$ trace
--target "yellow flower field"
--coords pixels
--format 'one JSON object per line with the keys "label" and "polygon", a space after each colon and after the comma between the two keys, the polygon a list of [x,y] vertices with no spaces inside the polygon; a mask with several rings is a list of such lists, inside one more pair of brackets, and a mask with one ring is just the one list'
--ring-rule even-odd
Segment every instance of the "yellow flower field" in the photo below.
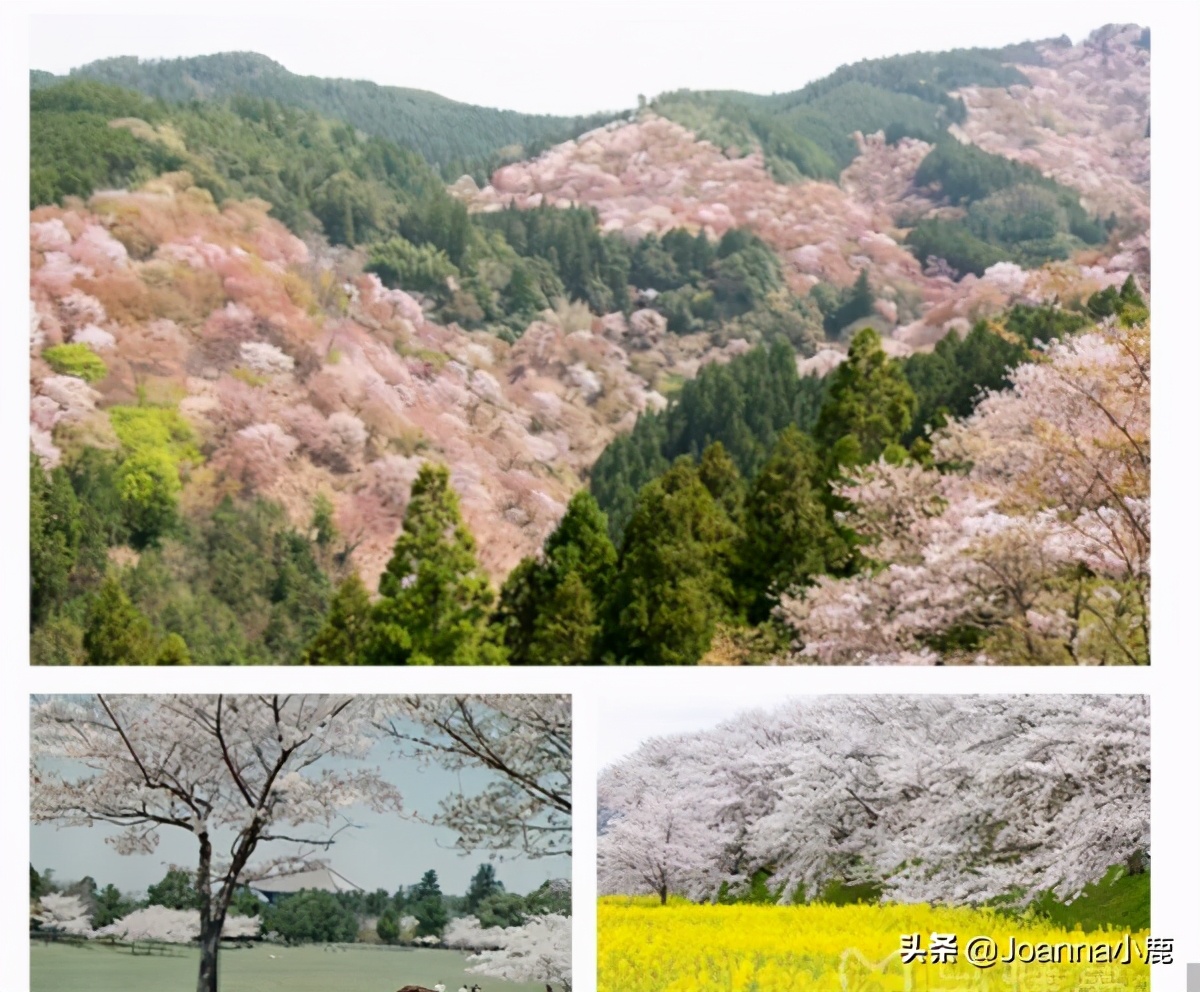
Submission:
{"label": "yellow flower field", "polygon": [[[1149,969],[1144,962],[1146,931],[1131,933],[1128,945],[1122,943],[1126,931],[1096,932],[1068,931],[1032,926],[990,912],[965,908],[935,908],[927,905],[777,906],[750,905],[712,906],[672,900],[664,908],[653,898],[603,897],[598,906],[598,989],[602,992],[792,992],[815,990],[834,992],[936,992],[963,989],[987,989],[996,992],[1070,992],[1089,988],[1108,991],[1149,989]],[[1009,953],[1013,939],[1022,957],[1036,954],[1038,945],[1048,945],[1064,963],[997,963],[985,969],[966,962],[966,948],[974,937],[992,937],[998,957]],[[929,950],[932,933],[958,935],[958,963],[900,963],[901,934],[921,934],[921,947]],[[1069,963],[1070,947],[1105,944],[1122,956],[1126,947],[1133,963]],[[1105,952],[1093,951],[1093,961]]]}

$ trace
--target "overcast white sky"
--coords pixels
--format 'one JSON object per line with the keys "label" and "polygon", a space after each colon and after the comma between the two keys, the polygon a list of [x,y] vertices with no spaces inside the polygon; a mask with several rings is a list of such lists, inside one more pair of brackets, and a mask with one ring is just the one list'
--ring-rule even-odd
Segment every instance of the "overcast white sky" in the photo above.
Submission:
{"label": "overcast white sky", "polygon": [[761,679],[743,680],[743,685],[727,685],[707,691],[686,687],[680,679],[681,695],[666,698],[656,693],[647,694],[631,693],[601,695],[598,708],[597,768],[601,770],[635,751],[647,739],[711,728],[741,713],[757,709],[772,709],[800,696],[781,696],[765,691]]}
{"label": "overcast white sky", "polygon": [[853,61],[915,51],[1004,44],[1067,34],[1075,41],[1108,22],[1135,22],[1153,27],[1164,6],[1135,0],[882,3],[850,2],[716,2],[520,0],[361,3],[212,3],[175,8],[164,3],[118,3],[40,3],[31,8],[29,66],[60,73],[93,60],[120,55],[158,58],[252,50],[269,56],[297,74],[363,79],[432,91],[465,102],[531,112],[570,114],[633,107],[638,97],[680,88],[786,92]]}

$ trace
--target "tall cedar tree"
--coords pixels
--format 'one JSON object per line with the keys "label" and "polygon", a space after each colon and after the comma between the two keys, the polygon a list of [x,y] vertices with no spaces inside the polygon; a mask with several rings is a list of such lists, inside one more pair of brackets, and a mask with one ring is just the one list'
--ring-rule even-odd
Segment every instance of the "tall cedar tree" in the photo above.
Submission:
{"label": "tall cedar tree", "polygon": [[592,495],[581,491],[572,498],[558,528],[547,538],[541,557],[524,560],[510,576],[502,589],[496,621],[502,630],[511,664],[586,664],[595,660],[601,603],[615,576],[617,553],[607,533],[607,521]]}
{"label": "tall cedar tree", "polygon": [[916,406],[916,398],[899,365],[885,355],[879,334],[868,326],[853,337],[847,358],[831,375],[831,382],[814,431],[815,438],[831,457],[830,471],[836,471],[836,467],[874,462],[890,448],[894,451],[911,425]]}
{"label": "tall cedar tree", "polygon": [[80,545],[81,531],[79,504],[64,468],[57,468],[47,476],[35,455],[30,454],[30,555],[31,621],[34,626],[46,619],[52,610],[66,598],[69,581]]}
{"label": "tall cedar tree", "polygon": [[493,864],[481,864],[472,878],[466,896],[466,908],[469,913],[474,914],[481,902],[496,892],[503,891],[504,886],[495,876],[495,870]]}
{"label": "tall cedar tree", "polygon": [[691,458],[683,457],[659,478],[642,489],[626,532],[609,607],[606,661],[627,664],[696,664],[707,650],[718,622],[734,618],[734,593],[731,574],[737,530],[705,486]]}
{"label": "tall cedar tree", "polygon": [[745,533],[741,558],[755,593],[750,618],[756,622],[766,619],[782,591],[807,582],[812,576],[835,570],[846,563],[849,549],[829,515],[822,484],[820,459],[811,440],[794,426],[783,430],[767,463],[756,478],[747,499]]}
{"label": "tall cedar tree", "polygon": [[417,932],[419,936],[441,936],[449,918],[437,876],[436,871],[431,869],[426,871],[410,896],[408,911],[418,920]]}
{"label": "tall cedar tree", "polygon": [[722,442],[715,441],[704,449],[698,469],[701,482],[733,523],[740,525],[743,519],[745,500],[745,487],[737,466],[726,450]]}
{"label": "tall cedar tree", "polygon": [[148,619],[132,602],[116,578],[110,576],[104,580],[89,610],[83,641],[90,665],[137,665],[153,663],[155,655],[155,638]]}
{"label": "tall cedar tree", "polygon": [[310,665],[333,665],[356,664],[367,641],[371,616],[371,606],[368,592],[356,570],[339,587],[331,603],[329,612],[321,629],[300,657],[300,663]]}
{"label": "tall cedar tree", "polygon": [[367,664],[503,664],[504,653],[486,624],[493,596],[486,574],[480,569],[475,554],[475,541],[461,520],[457,495],[450,486],[449,471],[444,465],[424,464],[414,482],[401,533],[379,585],[381,600],[373,607],[371,628],[362,657]]}

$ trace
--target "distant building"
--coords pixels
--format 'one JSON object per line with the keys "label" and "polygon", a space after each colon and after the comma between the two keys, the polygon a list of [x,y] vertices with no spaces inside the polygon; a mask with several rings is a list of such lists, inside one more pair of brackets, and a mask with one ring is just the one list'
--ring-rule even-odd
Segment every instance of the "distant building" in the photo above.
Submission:
{"label": "distant building", "polygon": [[248,888],[273,905],[280,896],[289,895],[304,890],[319,890],[333,893],[350,892],[363,892],[363,889],[329,868],[319,868],[310,870],[272,876],[249,883]]}

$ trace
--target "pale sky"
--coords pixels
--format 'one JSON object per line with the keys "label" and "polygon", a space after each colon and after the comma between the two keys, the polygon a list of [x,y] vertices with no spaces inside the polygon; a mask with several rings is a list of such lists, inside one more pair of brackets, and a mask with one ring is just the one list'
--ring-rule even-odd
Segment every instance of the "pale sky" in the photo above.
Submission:
{"label": "pale sky", "polygon": [[799,696],[787,697],[764,691],[760,680],[747,680],[740,686],[725,685],[710,691],[688,689],[682,694],[668,698],[658,694],[625,693],[600,696],[598,711],[597,767],[601,770],[634,752],[645,741],[651,738],[709,729],[739,714],[756,709],[774,709]]}
{"label": "pale sky", "polygon": [[[414,885],[429,867],[437,871],[443,893],[464,894],[478,866],[488,860],[488,851],[463,857],[453,847],[453,832],[394,814],[376,814],[359,807],[346,811],[356,828],[343,831],[327,854],[322,854],[331,868],[369,892],[382,887],[392,894],[401,885]],[[158,850],[148,855],[119,855],[103,840],[117,829],[99,824],[92,828],[31,825],[31,862],[39,871],[52,867],[56,881],[66,883],[90,874],[101,887],[110,882],[123,891],[141,892],[162,878],[169,865],[194,866],[198,854],[193,836],[179,829],[162,829]],[[426,818],[436,812],[440,799],[458,790],[474,795],[495,778],[485,770],[450,773],[438,767],[396,757],[394,747],[380,742],[364,762],[328,763],[328,767],[356,768],[379,766],[384,777],[399,787],[406,810]],[[571,878],[571,860],[566,856],[531,860],[505,851],[505,859],[492,862],[498,879],[511,891],[524,894],[551,878]],[[263,860],[288,851],[288,845],[272,844],[260,847],[255,860]],[[308,836],[324,836],[320,828],[314,828]]]}
{"label": "pale sky", "polygon": [[29,67],[61,73],[96,59],[124,55],[157,58],[256,50],[298,74],[358,79],[428,90],[465,102],[531,112],[571,114],[632,108],[641,93],[649,97],[672,89],[736,89],[761,93],[790,91],[849,62],[915,51],[1004,44],[1067,35],[1077,41],[1106,22],[1134,22],[1151,26],[1171,13],[1163,4],[1117,0],[1089,2],[912,2],[903,4],[855,2],[721,2],[528,0],[316,3],[219,2],[175,8],[162,3],[45,3],[30,5]]}

